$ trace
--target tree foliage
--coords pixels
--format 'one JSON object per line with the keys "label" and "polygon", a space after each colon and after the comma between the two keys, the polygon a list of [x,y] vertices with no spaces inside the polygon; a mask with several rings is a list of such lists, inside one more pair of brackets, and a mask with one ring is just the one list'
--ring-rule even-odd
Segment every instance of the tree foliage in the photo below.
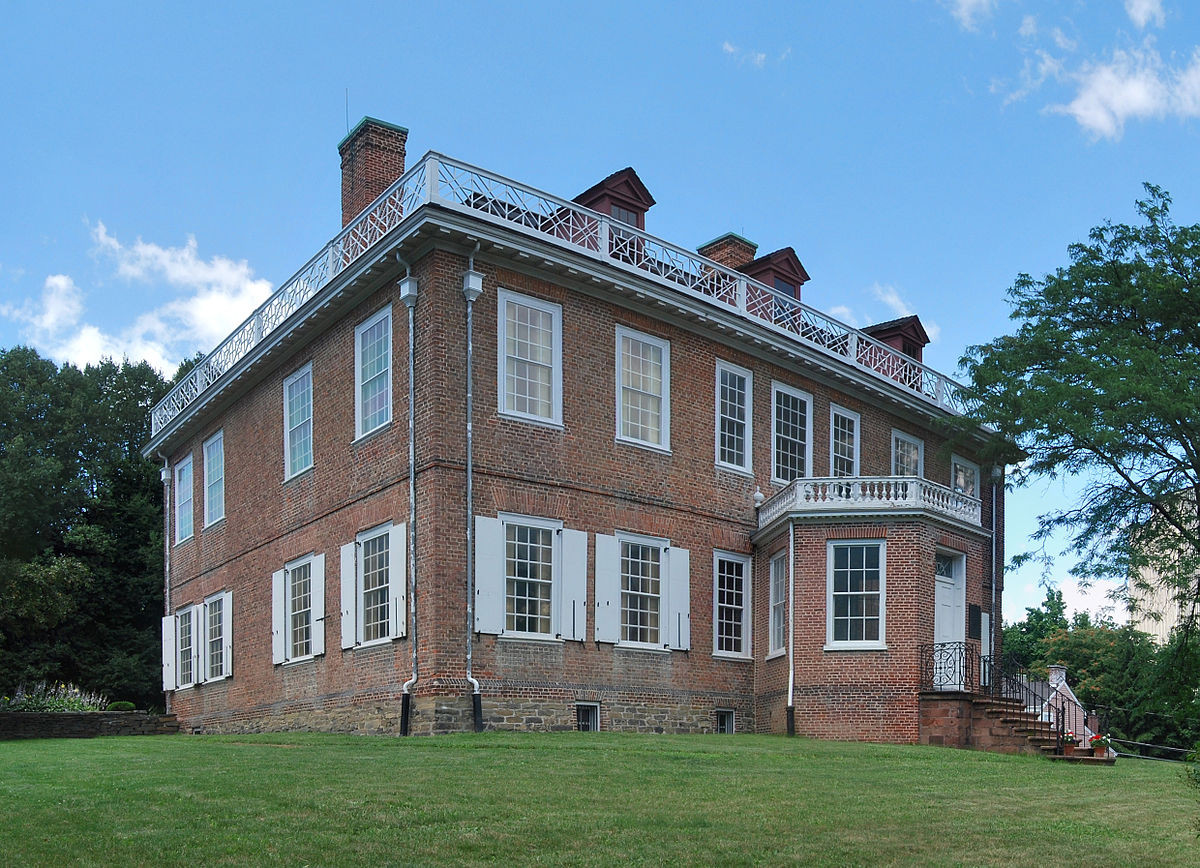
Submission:
{"label": "tree foliage", "polygon": [[1106,223],[1091,230],[1088,241],[1069,247],[1070,265],[1040,279],[1022,273],[1009,291],[1017,331],[969,350],[963,360],[980,403],[971,421],[994,426],[1008,442],[995,444],[993,459],[1017,464],[1016,484],[1035,476],[1078,475],[1087,482],[1080,502],[1040,517],[1038,538],[1065,530],[1080,558],[1073,571],[1082,579],[1113,578],[1136,583],[1162,582],[1181,599],[1200,599],[1200,261],[1200,225],[1177,227],[1170,218],[1170,196],[1159,188],[1147,184],[1147,197],[1137,203],[1140,225]]}
{"label": "tree foliage", "polygon": [[162,377],[147,364],[103,362],[80,370],[68,364],[60,368],[26,347],[0,351],[0,691],[11,694],[18,684],[65,681],[146,707],[160,703],[157,627],[162,608],[162,490],[156,465],[142,458],[138,449],[149,437],[149,412],[167,388]]}

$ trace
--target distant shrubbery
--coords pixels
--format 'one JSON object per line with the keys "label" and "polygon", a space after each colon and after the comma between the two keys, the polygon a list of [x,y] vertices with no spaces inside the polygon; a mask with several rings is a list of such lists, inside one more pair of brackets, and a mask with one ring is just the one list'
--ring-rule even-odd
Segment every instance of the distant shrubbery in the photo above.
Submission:
{"label": "distant shrubbery", "polygon": [[30,689],[19,685],[13,697],[0,697],[0,711],[53,712],[99,711],[108,707],[108,700],[102,694],[84,691],[72,684],[40,682]]}
{"label": "distant shrubbery", "polygon": [[136,707],[134,703],[132,702],[122,700],[109,703],[105,710],[110,711],[134,711]]}

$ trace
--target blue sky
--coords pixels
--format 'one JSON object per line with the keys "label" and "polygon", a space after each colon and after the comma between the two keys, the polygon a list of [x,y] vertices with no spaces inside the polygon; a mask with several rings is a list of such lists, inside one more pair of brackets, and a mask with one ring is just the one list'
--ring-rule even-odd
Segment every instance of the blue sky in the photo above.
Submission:
{"label": "blue sky", "polygon": [[[1130,221],[1144,180],[1171,191],[1177,223],[1200,223],[1200,8],[1180,0],[885,0],[851,3],[610,3],[403,3],[11,4],[0,37],[0,197],[0,346],[28,343],[49,357],[83,364],[105,355],[147,359],[166,371],[195,350],[208,350],[340,228],[338,141],[363,114],[409,126],[411,158],[432,148],[569,198],[616,169],[632,164],[658,201],[646,220],[650,232],[692,247],[732,229],[769,250],[792,245],[812,277],[805,301],[859,326],[916,311],[935,337],[925,360],[952,373],[963,350],[1009,329],[1005,291],[1019,271],[1040,275],[1068,262],[1066,248],[1102,220]],[[1056,482],[1011,495],[1007,548],[1021,551],[1040,509],[1071,496]],[[1036,568],[1009,575],[1004,614],[1011,621],[1043,598]],[[1095,610],[1104,600],[1061,583],[1072,606]],[[1065,580],[1071,559],[1059,557],[1051,575]]]}

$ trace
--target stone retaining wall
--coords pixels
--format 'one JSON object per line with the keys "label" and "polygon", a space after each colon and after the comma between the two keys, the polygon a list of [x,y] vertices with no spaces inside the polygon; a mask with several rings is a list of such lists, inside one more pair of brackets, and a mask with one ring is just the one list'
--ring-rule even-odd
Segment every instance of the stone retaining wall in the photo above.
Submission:
{"label": "stone retaining wall", "polygon": [[179,726],[174,715],[156,715],[141,711],[122,712],[0,712],[0,740],[32,738],[86,738],[111,735],[150,735],[179,733]]}

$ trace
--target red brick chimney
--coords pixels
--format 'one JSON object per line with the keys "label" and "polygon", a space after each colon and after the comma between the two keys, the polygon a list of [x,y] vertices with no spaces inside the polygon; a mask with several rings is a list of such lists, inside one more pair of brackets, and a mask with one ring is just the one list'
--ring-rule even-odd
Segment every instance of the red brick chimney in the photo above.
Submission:
{"label": "red brick chimney", "polygon": [[349,224],[365,208],[405,172],[407,129],[369,117],[364,117],[339,144],[342,177],[341,194],[343,227]]}
{"label": "red brick chimney", "polygon": [[701,246],[696,250],[699,254],[729,268],[737,270],[751,262],[755,259],[757,245],[741,236],[731,232],[723,235]]}

